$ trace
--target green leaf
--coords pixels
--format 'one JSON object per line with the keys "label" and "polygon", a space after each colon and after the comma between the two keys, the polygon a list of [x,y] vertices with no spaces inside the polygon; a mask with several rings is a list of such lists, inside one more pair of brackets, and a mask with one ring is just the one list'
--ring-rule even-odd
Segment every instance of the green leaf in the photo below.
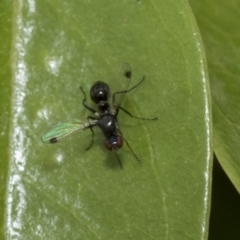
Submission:
{"label": "green leaf", "polygon": [[[190,1],[192,5],[204,42],[207,54],[212,95],[213,109],[214,147],[215,153],[225,172],[223,172],[217,162],[214,163],[212,202],[210,229],[209,239],[240,239],[238,222],[239,214],[239,177],[240,173],[239,168],[239,120],[239,82],[238,78],[239,72],[239,53],[239,28],[238,13],[240,8],[239,1],[213,1],[209,2],[205,1]],[[229,178],[235,186],[236,190],[232,187]],[[229,179],[224,175],[228,175]]]}
{"label": "green leaf", "polygon": [[222,0],[220,1],[211,1],[207,2],[191,1],[203,38],[206,50],[208,60],[213,106],[213,118],[214,140],[214,150],[222,166],[238,191],[240,193],[240,150],[239,146],[240,140],[240,104],[240,83],[239,79],[240,71],[239,65],[240,59],[240,41],[239,30],[240,26],[239,17],[239,12],[240,8],[239,1],[235,0],[230,2]]}
{"label": "green leaf", "polygon": [[[209,92],[205,58],[199,34],[193,17],[187,2],[131,1],[117,1],[113,3],[105,1],[52,1],[24,2],[15,6],[14,26],[15,34],[11,64],[14,73],[13,84],[11,127],[11,152],[7,204],[7,238],[24,239],[207,239],[211,182],[211,110],[209,106]],[[124,62],[130,63],[133,72],[131,85],[135,85],[146,74],[146,81],[125,97],[122,106],[134,115],[144,117],[159,117],[158,121],[143,121],[131,118],[122,111],[119,115],[119,122],[122,132],[141,161],[140,165],[125,144],[119,152],[123,170],[119,166],[115,155],[103,147],[104,136],[96,128],[94,146],[88,151],[84,150],[91,142],[91,132],[85,131],[64,142],[51,146],[42,143],[41,136],[58,122],[73,119],[85,120],[90,113],[82,105],[83,96],[78,87],[80,86],[87,92],[96,80],[103,80],[110,84],[114,82],[114,72]],[[87,99],[90,107],[97,107]]]}
{"label": "green leaf", "polygon": [[11,86],[12,82],[11,69],[11,55],[12,23],[12,18],[11,20],[12,12],[12,3],[9,1],[0,1],[0,27],[1,31],[0,44],[0,92],[1,99],[0,104],[0,121],[1,125],[0,144],[0,151],[1,155],[0,162],[0,209],[0,239],[4,239],[5,229],[6,200],[7,186],[8,165],[9,153],[9,139],[11,106]]}

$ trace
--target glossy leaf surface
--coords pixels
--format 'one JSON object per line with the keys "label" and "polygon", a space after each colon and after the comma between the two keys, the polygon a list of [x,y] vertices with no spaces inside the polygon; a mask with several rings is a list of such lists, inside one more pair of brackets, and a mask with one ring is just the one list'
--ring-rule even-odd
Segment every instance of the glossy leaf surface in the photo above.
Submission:
{"label": "glossy leaf surface", "polygon": [[[10,144],[11,152],[6,213],[7,238],[21,239],[207,239],[211,180],[211,123],[209,101],[209,93],[204,54],[199,34],[193,17],[187,2],[165,1],[120,1],[112,3],[108,1],[39,1],[19,2],[15,5],[15,13],[12,67],[13,71],[13,84]],[[125,144],[119,153],[123,166],[121,171],[115,156],[104,148],[102,134],[97,129],[94,145],[89,151],[83,150],[89,145],[91,133],[86,131],[82,132],[68,140],[53,146],[45,145],[41,142],[41,135],[58,122],[70,119],[86,119],[89,114],[81,104],[83,96],[79,89],[81,85],[87,92],[96,80],[102,80],[114,86],[114,73],[123,62],[129,62],[133,72],[131,84],[135,84],[146,74],[146,79],[144,83],[124,98],[122,105],[133,114],[142,117],[159,117],[158,121],[142,121],[131,118],[122,112],[119,115],[119,124],[124,135],[141,160],[141,165],[136,161]],[[88,99],[88,105],[94,106]]]}
{"label": "glossy leaf surface", "polygon": [[238,191],[240,193],[240,150],[239,146],[240,142],[240,79],[239,81],[240,69],[239,65],[240,59],[240,39],[239,30],[240,26],[239,19],[240,3],[238,0],[234,0],[230,2],[224,0],[216,1],[205,1],[200,3],[199,1],[191,1],[204,41],[208,62],[210,78],[212,98],[213,108],[214,150],[219,161],[227,174]]}

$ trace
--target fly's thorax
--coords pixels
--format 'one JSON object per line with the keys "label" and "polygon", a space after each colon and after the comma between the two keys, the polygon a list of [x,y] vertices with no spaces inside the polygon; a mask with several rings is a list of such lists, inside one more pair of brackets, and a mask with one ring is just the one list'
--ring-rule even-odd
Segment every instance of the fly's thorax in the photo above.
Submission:
{"label": "fly's thorax", "polygon": [[100,101],[98,104],[98,110],[102,115],[106,115],[109,114],[111,109],[110,110],[110,106],[108,102],[106,101]]}
{"label": "fly's thorax", "polygon": [[101,117],[98,122],[98,126],[100,127],[102,131],[105,136],[105,137],[109,137],[115,135],[117,135],[118,131],[118,123],[116,117],[114,115],[110,115],[110,114]]}

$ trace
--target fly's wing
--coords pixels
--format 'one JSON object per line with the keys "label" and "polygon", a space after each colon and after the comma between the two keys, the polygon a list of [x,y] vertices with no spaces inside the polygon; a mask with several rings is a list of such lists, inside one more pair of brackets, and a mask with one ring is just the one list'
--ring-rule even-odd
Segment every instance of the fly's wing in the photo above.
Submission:
{"label": "fly's wing", "polygon": [[66,121],[60,122],[56,125],[47,133],[42,136],[42,141],[48,143],[56,143],[64,140],[75,134],[84,130],[90,127],[90,126],[94,126],[97,124],[97,120],[91,120],[88,122],[83,122],[79,120],[72,120],[70,121]]}
{"label": "fly's wing", "polygon": [[114,111],[120,106],[123,99],[125,95],[125,92],[129,87],[131,80],[131,76],[132,74],[130,65],[128,63],[124,62],[118,71],[118,74],[111,84],[112,92],[112,105],[114,109],[113,109]]}

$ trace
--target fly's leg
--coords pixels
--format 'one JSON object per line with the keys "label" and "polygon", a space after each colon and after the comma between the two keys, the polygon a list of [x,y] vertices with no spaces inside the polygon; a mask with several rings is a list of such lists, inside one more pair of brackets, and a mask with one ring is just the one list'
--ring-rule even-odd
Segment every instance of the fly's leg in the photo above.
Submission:
{"label": "fly's leg", "polygon": [[86,94],[82,87],[80,87],[80,89],[82,92],[84,96],[84,99],[82,101],[82,105],[87,109],[96,115],[98,115],[98,112],[93,109],[85,104],[87,97],[86,99]]}
{"label": "fly's leg", "polygon": [[115,150],[114,152],[117,158],[121,169],[123,169],[122,164],[120,158]]}
{"label": "fly's leg", "polygon": [[115,102],[115,96],[116,94],[120,94],[127,93],[131,91],[137,87],[144,81],[145,77],[144,75],[143,78],[138,82],[140,83],[138,83],[134,86],[132,88],[117,92],[114,93],[112,97],[112,102],[114,107],[116,103]]}
{"label": "fly's leg", "polygon": [[[116,103],[115,102],[115,95],[118,94],[122,94],[127,93],[131,91],[137,87],[144,81],[145,77],[144,75],[143,77],[136,85],[129,89],[123,91],[117,92],[114,93],[112,99],[113,105],[114,107]],[[120,109],[126,113],[133,118],[144,120],[157,120],[158,118],[159,117],[149,118],[145,118],[134,116],[127,110],[123,108],[120,106],[116,106],[117,108],[116,112],[116,116],[118,115],[119,109]]]}
{"label": "fly's leg", "polygon": [[84,150],[88,150],[92,147],[94,140],[94,134],[93,127],[97,125],[98,124],[93,124],[91,125],[89,120],[92,119],[92,120],[96,120],[98,119],[90,116],[88,116],[87,119],[90,125],[89,126],[90,131],[91,129],[92,137],[90,145]]}
{"label": "fly's leg", "polygon": [[117,114],[119,109],[120,109],[126,113],[133,118],[139,119],[142,120],[151,120],[149,121],[154,120],[158,120],[158,117],[150,118],[145,118],[134,116],[128,111],[120,106],[119,105],[117,112]]}
{"label": "fly's leg", "polygon": [[134,156],[136,160],[140,163],[141,163],[141,161],[132,149],[125,137],[123,135],[121,131],[119,129],[119,132],[122,137],[126,143],[128,147]]}

